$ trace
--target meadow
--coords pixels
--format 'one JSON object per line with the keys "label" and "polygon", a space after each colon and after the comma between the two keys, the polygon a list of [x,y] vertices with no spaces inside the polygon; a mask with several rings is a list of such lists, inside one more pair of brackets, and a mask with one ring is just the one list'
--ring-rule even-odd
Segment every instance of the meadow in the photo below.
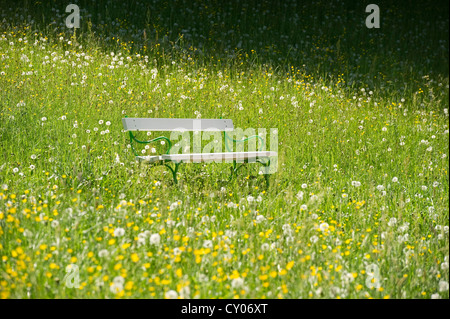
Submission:
{"label": "meadow", "polygon": [[[367,29],[365,4],[339,1],[156,1],[108,1],[71,1],[81,8],[81,29],[67,29],[65,4],[60,1],[0,1],[0,298],[449,298],[449,148],[448,1],[380,2],[381,28]],[[268,188],[256,165],[244,166],[236,179],[227,182],[231,163],[181,164],[177,186],[165,167],[150,168],[136,162],[120,120],[123,116],[165,118],[229,118],[240,128],[276,128],[278,132],[278,164]],[[167,145],[157,143],[139,151],[143,154],[162,153]],[[141,139],[165,135],[141,133]]]}

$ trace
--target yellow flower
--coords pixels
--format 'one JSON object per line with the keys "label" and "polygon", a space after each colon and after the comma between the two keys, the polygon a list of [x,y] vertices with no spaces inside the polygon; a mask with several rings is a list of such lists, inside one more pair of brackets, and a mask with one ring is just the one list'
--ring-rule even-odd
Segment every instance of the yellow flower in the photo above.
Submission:
{"label": "yellow flower", "polygon": [[132,261],[136,263],[137,262],[139,261],[139,256],[135,253],[134,252],[131,256]]}
{"label": "yellow flower", "polygon": [[295,262],[294,261],[290,261],[286,266],[286,269],[289,270],[293,267]]}
{"label": "yellow flower", "polygon": [[125,285],[125,290],[131,290],[133,288],[134,282],[132,281],[128,281]]}
{"label": "yellow flower", "polygon": [[59,266],[57,264],[53,263],[52,262],[49,266],[50,269],[59,269]]}

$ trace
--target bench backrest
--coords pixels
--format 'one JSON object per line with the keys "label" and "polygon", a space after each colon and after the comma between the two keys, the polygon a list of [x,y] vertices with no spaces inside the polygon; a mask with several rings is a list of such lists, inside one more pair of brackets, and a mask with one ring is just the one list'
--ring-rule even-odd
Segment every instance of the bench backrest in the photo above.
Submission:
{"label": "bench backrest", "polygon": [[233,122],[229,119],[194,119],[160,118],[122,118],[122,122],[125,130],[128,131],[233,131]]}

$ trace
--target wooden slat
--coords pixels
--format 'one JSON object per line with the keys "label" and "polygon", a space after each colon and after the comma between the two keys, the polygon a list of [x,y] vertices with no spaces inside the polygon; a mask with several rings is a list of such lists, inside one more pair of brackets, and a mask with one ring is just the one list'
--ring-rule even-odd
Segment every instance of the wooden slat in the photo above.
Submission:
{"label": "wooden slat", "polygon": [[233,124],[231,119],[194,119],[160,118],[122,118],[122,122],[125,130],[128,131],[233,131]]}
{"label": "wooden slat", "polygon": [[154,156],[136,156],[139,160],[151,163],[164,160],[169,160],[175,162],[183,161],[184,162],[204,162],[222,160],[224,161],[229,160],[237,160],[252,159],[265,158],[273,156],[277,156],[277,153],[272,151],[259,151],[255,152],[234,152],[212,153],[201,153],[179,154],[169,154]]}

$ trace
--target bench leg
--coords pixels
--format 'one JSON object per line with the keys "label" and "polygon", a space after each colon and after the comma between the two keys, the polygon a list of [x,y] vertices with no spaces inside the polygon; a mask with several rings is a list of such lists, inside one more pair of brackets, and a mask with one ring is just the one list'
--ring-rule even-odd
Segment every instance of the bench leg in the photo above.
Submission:
{"label": "bench leg", "polygon": [[165,166],[172,172],[174,183],[177,184],[177,180],[176,176],[179,166],[181,163],[180,161],[179,163],[175,163],[174,162],[175,166],[173,169],[170,165],[166,164],[163,165]]}
{"label": "bench leg", "polygon": [[233,177],[233,176],[237,176],[237,174],[238,170],[245,164],[242,164],[238,166],[237,167],[237,163],[234,159],[233,163],[233,167],[231,169],[231,173],[229,179],[229,181],[231,181]]}
{"label": "bench leg", "polygon": [[[236,161],[233,161],[233,167],[231,167],[231,173],[229,179],[230,182],[232,180],[234,176],[238,176],[237,175],[238,170],[245,164],[242,164],[238,166]],[[259,160],[261,159],[257,159],[256,162],[260,163],[266,170],[270,166],[270,162],[269,158],[266,162]],[[265,179],[267,188],[269,188],[270,184],[269,178],[269,174],[264,174]]]}
{"label": "bench leg", "polygon": [[[268,158],[267,162],[264,162],[258,159],[257,162],[259,162],[263,167],[264,165],[264,169],[267,170],[269,166],[270,166],[270,161]],[[269,173],[268,175],[266,170],[265,174],[264,175],[266,181],[266,185],[268,189],[270,185],[269,177]]]}

